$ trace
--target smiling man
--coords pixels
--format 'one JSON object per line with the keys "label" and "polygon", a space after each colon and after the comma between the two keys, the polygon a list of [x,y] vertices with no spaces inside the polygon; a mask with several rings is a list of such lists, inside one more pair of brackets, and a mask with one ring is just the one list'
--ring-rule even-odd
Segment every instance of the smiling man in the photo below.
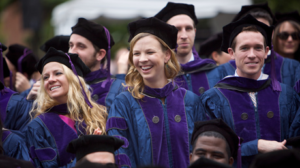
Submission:
{"label": "smiling man", "polygon": [[238,136],[245,139],[241,146],[241,151],[243,167],[248,167],[255,155],[259,153],[264,153],[276,150],[286,149],[285,144],[285,139],[294,136],[299,136],[299,117],[300,113],[299,110],[300,101],[299,97],[292,88],[275,80],[271,80],[269,76],[263,73],[261,69],[267,56],[271,44],[272,28],[258,21],[249,14],[238,21],[229,24],[223,27],[223,37],[222,50],[229,53],[231,57],[235,59],[236,65],[235,75],[228,76],[223,79],[213,88],[204,93],[201,98],[207,113],[212,118],[220,118],[224,120]]}
{"label": "smiling man", "polygon": [[217,71],[212,71],[216,66],[214,61],[210,59],[201,59],[198,54],[194,47],[194,43],[196,35],[196,26],[198,22],[195,12],[194,6],[189,4],[177,3],[169,2],[160,12],[155,15],[155,17],[169,24],[174,26],[178,29],[177,40],[176,57],[178,61],[181,65],[182,72],[178,75],[176,79],[176,83],[180,86],[186,89],[194,92],[195,94],[200,95],[210,88],[214,86],[219,80]]}

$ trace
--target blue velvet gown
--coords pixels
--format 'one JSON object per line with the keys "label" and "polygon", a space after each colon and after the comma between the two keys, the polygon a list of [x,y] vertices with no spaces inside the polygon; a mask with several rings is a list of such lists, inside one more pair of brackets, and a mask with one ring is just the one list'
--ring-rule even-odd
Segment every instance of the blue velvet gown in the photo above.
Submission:
{"label": "blue velvet gown", "polygon": [[[242,137],[244,141],[241,147],[241,151],[243,167],[248,167],[254,157],[258,152],[257,145],[258,139],[273,140],[280,142],[290,137],[299,136],[300,134],[300,111],[299,107],[300,105],[300,99],[296,92],[291,87],[280,83],[282,91],[274,91],[272,85],[270,78],[258,81],[241,77],[231,77],[227,77],[222,80],[213,88],[207,91],[201,96],[201,100],[206,110],[206,113],[212,118],[221,118],[235,131],[238,136]],[[256,98],[257,106],[255,106],[248,93],[249,92],[256,92]]]}
{"label": "blue velvet gown", "polygon": [[[153,89],[146,86],[143,94],[146,96],[142,99],[136,99],[128,92],[123,92],[118,95],[111,108],[107,123],[107,127],[108,135],[115,136],[125,141],[125,144],[115,153],[117,162],[118,162],[124,167],[134,167],[146,165],[159,165],[168,168],[181,168],[189,166],[189,154],[192,149],[190,142],[192,133],[194,126],[194,122],[198,121],[202,121],[207,119],[202,106],[197,95],[183,88],[178,87],[171,82],[170,82],[161,89]],[[162,103],[161,98],[165,98],[165,104]]]}

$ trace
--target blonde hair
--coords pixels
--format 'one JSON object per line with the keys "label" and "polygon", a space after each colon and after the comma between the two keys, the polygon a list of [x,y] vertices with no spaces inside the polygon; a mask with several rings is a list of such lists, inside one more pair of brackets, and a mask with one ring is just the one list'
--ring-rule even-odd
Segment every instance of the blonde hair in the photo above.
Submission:
{"label": "blonde hair", "polygon": [[180,70],[180,66],[175,56],[175,53],[170,48],[163,40],[156,36],[149,33],[139,33],[132,39],[130,43],[129,62],[131,66],[125,78],[126,86],[128,87],[128,91],[131,93],[134,98],[139,99],[143,99],[144,95],[140,93],[143,92],[144,88],[144,84],[143,79],[139,72],[135,69],[135,67],[133,63],[133,49],[137,41],[144,37],[148,36],[152,36],[153,37],[160,42],[162,51],[165,52],[170,52],[171,56],[169,60],[165,65],[164,68],[164,72],[167,79],[174,80]]}
{"label": "blonde hair", "polygon": [[[87,126],[85,129],[87,134],[93,134],[94,130],[98,128],[105,134],[105,129],[107,117],[108,115],[106,111],[106,107],[99,105],[91,99],[91,94],[87,87],[86,83],[82,77],[78,76],[87,95],[87,96],[93,107],[94,108],[90,108],[87,104],[81,90],[82,90],[80,84],[76,75],[69,68],[62,64],[63,69],[64,73],[68,81],[69,85],[69,89],[67,97],[67,104],[69,112],[69,117],[74,120],[79,122],[82,127],[83,120]],[[31,118],[35,118],[40,115],[48,112],[47,110],[59,104],[48,95],[44,87],[44,81],[41,77],[41,86],[38,91],[37,98],[34,102],[32,110],[30,112]]]}

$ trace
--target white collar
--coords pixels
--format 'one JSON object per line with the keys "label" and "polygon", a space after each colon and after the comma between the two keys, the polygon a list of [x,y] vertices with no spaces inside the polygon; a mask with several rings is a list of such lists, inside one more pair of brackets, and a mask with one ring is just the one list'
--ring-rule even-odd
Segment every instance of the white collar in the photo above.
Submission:
{"label": "white collar", "polygon": [[[268,78],[268,75],[261,72],[260,76],[257,80],[257,81],[264,80]],[[239,77],[235,69],[235,74],[234,75],[235,77]]]}
{"label": "white collar", "polygon": [[194,57],[193,52],[189,61],[190,62],[194,61]]}

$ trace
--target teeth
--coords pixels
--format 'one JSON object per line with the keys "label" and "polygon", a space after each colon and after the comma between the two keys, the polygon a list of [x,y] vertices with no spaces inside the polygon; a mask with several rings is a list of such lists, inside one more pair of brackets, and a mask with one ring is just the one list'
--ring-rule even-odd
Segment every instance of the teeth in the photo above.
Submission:
{"label": "teeth", "polygon": [[250,64],[257,64],[255,63],[247,63]]}
{"label": "teeth", "polygon": [[152,68],[152,66],[147,66],[149,67],[142,67],[143,70],[146,70]]}
{"label": "teeth", "polygon": [[60,86],[56,86],[54,87],[53,87],[50,89],[51,91],[55,89],[60,88]]}

